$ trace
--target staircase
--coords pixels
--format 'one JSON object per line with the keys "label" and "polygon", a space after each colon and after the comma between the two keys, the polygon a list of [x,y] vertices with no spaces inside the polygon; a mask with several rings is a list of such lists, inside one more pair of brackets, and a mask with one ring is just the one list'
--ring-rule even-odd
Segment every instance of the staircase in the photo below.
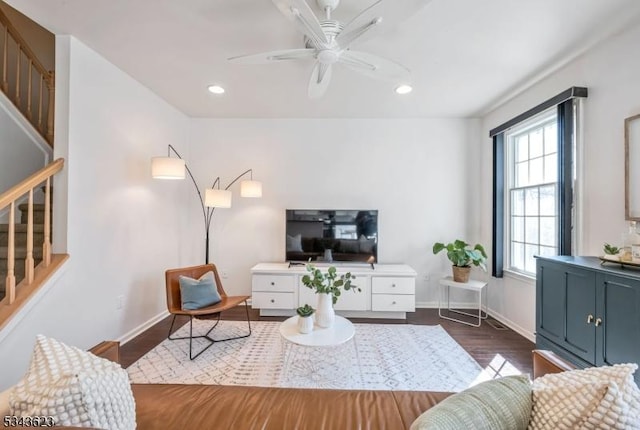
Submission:
{"label": "staircase", "polygon": [[[23,280],[25,276],[25,261],[27,253],[27,231],[28,203],[17,205],[21,213],[20,218],[20,223],[16,223],[15,228],[15,268],[16,284]],[[34,221],[33,232],[33,256],[36,266],[42,261],[43,255],[44,231],[44,204],[33,204],[33,217]],[[4,280],[7,275],[8,241],[9,224],[0,224],[0,301],[5,297],[5,285]]]}

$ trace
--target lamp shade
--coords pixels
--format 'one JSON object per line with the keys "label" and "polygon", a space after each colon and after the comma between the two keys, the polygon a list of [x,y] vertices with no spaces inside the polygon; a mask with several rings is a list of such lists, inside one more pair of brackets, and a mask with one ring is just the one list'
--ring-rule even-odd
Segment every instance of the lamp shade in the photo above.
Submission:
{"label": "lamp shade", "polygon": [[248,180],[243,180],[240,185],[241,191],[241,196],[244,197],[254,198],[258,198],[262,197],[262,184],[260,181]]}
{"label": "lamp shade", "polygon": [[232,195],[231,191],[227,190],[213,189],[206,189],[205,194],[205,206],[209,207],[224,208],[231,208]]}
{"label": "lamp shade", "polygon": [[185,161],[179,158],[165,157],[153,157],[151,163],[152,178],[157,179],[185,179]]}

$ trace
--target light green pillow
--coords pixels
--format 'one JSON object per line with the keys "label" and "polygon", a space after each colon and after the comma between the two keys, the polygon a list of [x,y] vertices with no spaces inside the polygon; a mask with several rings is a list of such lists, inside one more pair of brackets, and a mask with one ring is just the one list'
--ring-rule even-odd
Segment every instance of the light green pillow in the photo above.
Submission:
{"label": "light green pillow", "polygon": [[463,429],[486,430],[525,430],[529,423],[532,406],[532,390],[528,375],[516,375],[488,381],[479,384],[447,398],[418,417],[411,426],[409,430],[458,430]]}

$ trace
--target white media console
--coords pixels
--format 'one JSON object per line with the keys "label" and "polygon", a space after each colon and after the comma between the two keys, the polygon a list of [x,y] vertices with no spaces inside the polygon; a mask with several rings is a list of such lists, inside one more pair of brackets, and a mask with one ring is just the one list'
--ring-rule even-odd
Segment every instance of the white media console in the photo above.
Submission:
{"label": "white media console", "polygon": [[[405,319],[407,312],[415,312],[415,285],[416,271],[409,266],[402,264],[376,264],[373,268],[368,265],[351,265],[344,263],[335,265],[339,274],[349,272],[357,278],[351,283],[361,288],[361,292],[344,291],[334,307],[338,314],[351,317],[386,318]],[[252,268],[252,308],[260,308],[260,316],[285,316],[295,314],[295,309],[306,303],[316,308],[317,297],[313,291],[302,284],[302,277],[308,273],[304,265],[289,265],[289,263],[259,263]],[[319,269],[326,270],[329,264],[316,264]]]}

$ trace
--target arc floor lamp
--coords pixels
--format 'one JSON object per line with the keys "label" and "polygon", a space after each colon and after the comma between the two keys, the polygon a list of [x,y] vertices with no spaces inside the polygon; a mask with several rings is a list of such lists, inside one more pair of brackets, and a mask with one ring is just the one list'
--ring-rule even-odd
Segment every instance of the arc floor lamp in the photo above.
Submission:
{"label": "arc floor lamp", "polygon": [[[240,186],[240,193],[242,197],[257,198],[262,197],[262,183],[258,181],[253,180],[252,169],[248,169],[239,175],[228,184],[224,189],[220,189],[221,182],[220,177],[216,177],[211,187],[206,189],[204,199],[196,182],[190,170],[180,155],[172,145],[168,145],[168,153],[166,157],[153,157],[151,162],[152,178],[157,179],[181,180],[186,177],[185,170],[189,176],[196,190],[201,206],[204,220],[205,234],[205,263],[209,264],[209,236],[210,226],[213,214],[216,208],[230,208],[232,200],[232,192],[228,189],[245,175],[250,175],[250,179],[241,181]],[[178,157],[171,157],[171,151]]]}

